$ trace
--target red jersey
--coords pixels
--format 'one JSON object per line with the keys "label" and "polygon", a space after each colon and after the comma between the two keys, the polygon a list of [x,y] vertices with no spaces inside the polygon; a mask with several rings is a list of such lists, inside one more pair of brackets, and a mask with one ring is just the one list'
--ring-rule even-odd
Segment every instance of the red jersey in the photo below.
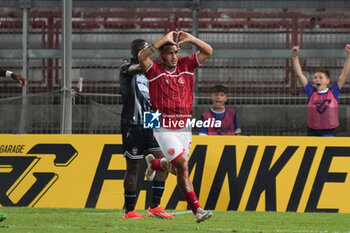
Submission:
{"label": "red jersey", "polygon": [[152,108],[154,111],[158,110],[162,113],[161,120],[161,126],[165,128],[176,129],[185,127],[184,123],[190,118],[193,112],[192,108],[193,98],[194,70],[201,65],[198,59],[197,53],[193,53],[193,54],[179,59],[176,67],[170,71],[164,69],[161,62],[153,62],[149,69],[145,73],[145,75],[149,81],[149,92]]}

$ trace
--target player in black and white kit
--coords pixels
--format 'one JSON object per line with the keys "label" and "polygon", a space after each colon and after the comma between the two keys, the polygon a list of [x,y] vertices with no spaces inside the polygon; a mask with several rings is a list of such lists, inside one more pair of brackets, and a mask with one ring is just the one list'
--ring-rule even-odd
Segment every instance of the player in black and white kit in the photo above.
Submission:
{"label": "player in black and white kit", "polygon": [[[4,69],[0,69],[0,77],[4,77],[11,78],[17,82],[21,85],[21,87],[25,86],[27,84],[27,80],[22,76],[11,71]],[[0,213],[0,222],[4,221],[7,217],[7,215],[2,213]],[[1,26],[1,21],[0,24]]]}
{"label": "player in black and white kit", "polygon": [[[123,103],[123,108],[121,118],[121,127],[123,143],[124,155],[126,159],[126,173],[124,179],[124,184],[125,212],[123,217],[127,219],[141,219],[146,218],[135,211],[135,206],[137,198],[137,180],[140,168],[140,164],[144,156],[151,152],[157,158],[164,157],[157,142],[154,137],[152,129],[143,129],[143,115],[144,111],[150,111],[151,107],[150,103],[147,78],[141,73],[138,61],[138,52],[148,45],[146,41],[141,39],[137,39],[131,42],[131,51],[133,57],[129,60],[125,59],[121,65],[119,78],[121,92]],[[163,194],[165,182],[167,176],[167,172],[158,172],[153,179],[152,192],[152,201],[147,213],[148,216],[162,218],[175,218],[166,212],[160,205],[160,201]]]}
{"label": "player in black and white kit", "polygon": [[6,77],[11,78],[17,82],[20,83],[21,87],[25,86],[27,82],[27,80],[22,76],[18,74],[15,74],[14,72],[4,69],[0,69],[0,77]]}

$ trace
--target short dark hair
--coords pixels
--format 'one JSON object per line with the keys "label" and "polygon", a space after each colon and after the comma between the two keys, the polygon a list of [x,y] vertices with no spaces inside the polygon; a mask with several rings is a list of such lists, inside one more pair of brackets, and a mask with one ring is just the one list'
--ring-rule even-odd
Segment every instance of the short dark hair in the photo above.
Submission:
{"label": "short dark hair", "polygon": [[218,93],[223,92],[221,93],[227,94],[228,90],[225,86],[221,85],[217,85],[211,88],[211,93]]}
{"label": "short dark hair", "polygon": [[324,73],[329,80],[330,78],[330,74],[329,70],[326,69],[322,67],[318,68],[317,68],[315,72],[315,73],[320,72],[320,73]]}
{"label": "short dark hair", "polygon": [[132,41],[131,46],[131,51],[133,58],[134,59],[136,60],[134,61],[138,61],[138,53],[148,44],[147,41],[146,41],[142,39],[136,39]]}
{"label": "short dark hair", "polygon": [[168,42],[164,44],[157,49],[160,51],[162,51],[165,47],[170,46],[174,46],[174,44],[169,42]]}

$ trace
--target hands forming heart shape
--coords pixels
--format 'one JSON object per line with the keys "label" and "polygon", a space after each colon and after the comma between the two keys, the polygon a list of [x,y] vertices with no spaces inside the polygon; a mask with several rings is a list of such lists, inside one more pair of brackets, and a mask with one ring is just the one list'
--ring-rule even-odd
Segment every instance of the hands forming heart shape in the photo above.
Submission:
{"label": "hands forming heart shape", "polygon": [[191,40],[191,34],[190,34],[186,32],[181,31],[175,32],[177,31],[173,31],[166,34],[166,35],[168,42],[172,43],[178,47],[180,47],[181,44],[187,42]]}

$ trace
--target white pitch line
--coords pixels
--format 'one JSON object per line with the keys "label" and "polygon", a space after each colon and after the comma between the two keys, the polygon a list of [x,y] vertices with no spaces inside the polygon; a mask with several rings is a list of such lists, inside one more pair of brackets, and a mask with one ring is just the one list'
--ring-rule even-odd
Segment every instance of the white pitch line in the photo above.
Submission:
{"label": "white pitch line", "polygon": [[192,211],[188,210],[190,211],[181,211],[173,212],[169,212],[169,214],[174,215],[179,215],[192,213]]}

